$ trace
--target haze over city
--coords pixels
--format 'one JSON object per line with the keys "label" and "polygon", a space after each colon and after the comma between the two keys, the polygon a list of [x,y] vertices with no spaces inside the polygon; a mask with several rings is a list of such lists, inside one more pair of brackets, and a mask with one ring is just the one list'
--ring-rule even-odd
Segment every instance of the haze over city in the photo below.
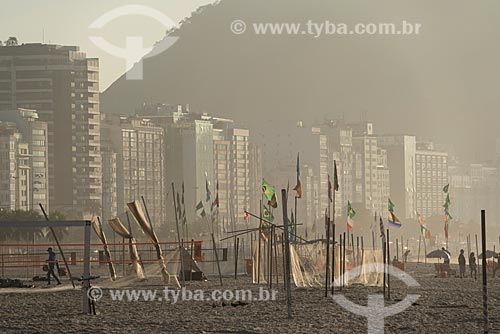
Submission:
{"label": "haze over city", "polygon": [[[256,0],[88,1],[84,3],[29,0],[4,4],[0,19],[0,299],[15,309],[18,297],[30,306],[23,312],[1,311],[0,332],[20,332],[26,317],[37,317],[39,300],[78,299],[77,316],[96,315],[89,326],[96,332],[113,332],[116,318],[126,322],[128,330],[207,332],[345,332],[349,328],[371,333],[374,320],[384,332],[383,319],[351,314],[343,294],[361,303],[369,296],[382,293],[386,305],[401,306],[399,314],[385,316],[386,332],[430,331],[475,333],[499,330],[500,323],[487,315],[497,309],[497,299],[487,299],[499,290],[495,276],[500,264],[500,208],[500,123],[498,85],[500,48],[497,39],[499,3],[495,2],[441,1],[385,1]],[[248,289],[261,297],[263,288],[275,297],[251,301],[211,299],[193,305],[192,299],[163,309],[155,301],[136,307],[115,301],[116,291],[157,286],[207,291],[213,296],[222,286],[236,296],[238,289]],[[420,304],[397,304],[420,289]],[[61,310],[49,324],[60,326],[68,316]],[[50,328],[29,322],[28,333]],[[275,310],[272,321],[263,320],[268,305]],[[447,309],[443,316],[430,316],[435,306]],[[469,310],[455,310],[453,305],[473,305]],[[368,299],[367,309],[381,306]],[[175,320],[163,324],[164,313]],[[464,329],[452,325],[464,320]],[[87,329],[78,323],[76,333]],[[310,324],[297,319],[306,316]]]}

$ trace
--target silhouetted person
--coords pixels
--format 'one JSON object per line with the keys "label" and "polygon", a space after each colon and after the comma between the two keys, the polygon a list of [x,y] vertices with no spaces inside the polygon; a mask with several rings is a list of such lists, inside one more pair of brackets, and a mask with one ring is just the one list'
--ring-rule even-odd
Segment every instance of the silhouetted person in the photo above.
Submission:
{"label": "silhouetted person", "polygon": [[460,278],[464,278],[465,277],[466,265],[466,260],[464,255],[464,251],[462,248],[460,251],[460,256],[459,254],[458,260],[459,266]]}
{"label": "silhouetted person", "polygon": [[474,279],[477,279],[477,273],[476,260],[474,252],[471,252],[470,256],[469,257],[469,264],[471,275],[471,279],[473,274],[474,272]]}
{"label": "silhouetted person", "polygon": [[54,269],[56,265],[57,261],[57,256],[55,252],[53,252],[52,248],[49,247],[47,250],[49,257],[47,261],[48,265],[47,280],[48,278],[48,285],[50,285],[51,279],[51,275],[54,277],[57,282],[58,286],[61,283],[59,279],[56,275]]}

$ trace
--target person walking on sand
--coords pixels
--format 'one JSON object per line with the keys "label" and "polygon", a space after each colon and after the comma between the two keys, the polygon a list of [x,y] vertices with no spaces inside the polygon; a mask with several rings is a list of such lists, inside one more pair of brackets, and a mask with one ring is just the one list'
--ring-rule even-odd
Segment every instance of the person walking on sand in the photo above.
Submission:
{"label": "person walking on sand", "polygon": [[59,279],[56,275],[54,269],[57,263],[57,256],[56,254],[50,246],[47,250],[49,257],[47,261],[48,265],[48,270],[47,274],[48,284],[49,286],[51,283],[51,275],[54,277],[57,282],[57,285],[60,285],[61,283]]}
{"label": "person walking on sand", "polygon": [[474,252],[471,252],[469,258],[469,264],[471,276],[471,279],[473,276],[473,272],[474,274],[474,279],[478,280],[477,279],[477,275],[476,260]]}
{"label": "person walking on sand", "polygon": [[459,266],[460,278],[464,278],[465,277],[466,265],[466,260],[464,255],[464,251],[462,248],[460,251],[460,256],[459,254],[458,260]]}

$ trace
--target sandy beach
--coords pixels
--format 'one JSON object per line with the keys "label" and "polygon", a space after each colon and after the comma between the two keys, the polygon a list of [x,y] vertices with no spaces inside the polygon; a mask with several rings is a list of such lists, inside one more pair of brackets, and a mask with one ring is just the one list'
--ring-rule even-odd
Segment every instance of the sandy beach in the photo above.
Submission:
{"label": "sandy beach", "polygon": [[[150,333],[154,332],[177,333],[367,333],[367,319],[350,313],[334,302],[332,298],[325,298],[323,288],[294,288],[292,292],[293,319],[286,319],[286,296],[281,281],[277,289],[277,301],[253,301],[241,306],[232,306],[228,302],[224,307],[221,302],[205,301],[179,301],[175,304],[163,301],[115,301],[110,298],[108,280],[99,280],[94,285],[103,287],[103,298],[97,302],[97,315],[93,316],[81,314],[81,293],[79,289],[73,290],[68,282],[59,287],[40,286],[33,289],[3,289],[0,293],[0,333],[38,333],[42,332],[65,333]],[[391,279],[391,300],[385,304],[397,303],[409,293],[420,294],[420,299],[404,312],[385,319],[385,333],[482,333],[482,284],[480,279],[436,278],[433,271],[433,264],[409,264],[406,271],[419,282],[421,287],[408,289],[403,282]],[[489,295],[490,325],[494,332],[500,332],[500,323],[497,316],[499,309],[500,278],[489,278]],[[350,286],[340,292],[353,302],[366,305],[368,294],[381,294],[381,288]],[[232,278],[226,277],[223,281],[223,289],[250,289],[257,294],[259,287],[251,284],[249,277]],[[187,290],[203,289],[207,294],[215,289],[221,289],[218,279],[212,276],[208,282],[187,282]],[[141,284],[125,284],[121,289],[134,288],[163,290],[162,286],[151,281]]]}

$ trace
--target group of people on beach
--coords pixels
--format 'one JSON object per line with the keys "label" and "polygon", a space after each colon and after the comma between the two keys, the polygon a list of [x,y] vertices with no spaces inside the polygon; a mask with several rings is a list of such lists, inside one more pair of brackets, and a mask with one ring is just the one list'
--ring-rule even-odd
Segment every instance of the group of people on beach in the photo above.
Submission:
{"label": "group of people on beach", "polygon": [[[466,271],[466,259],[464,255],[464,251],[465,250],[461,249],[460,254],[458,258],[459,268],[459,277],[462,278],[466,277],[465,273]],[[470,276],[472,278],[477,279],[477,266],[476,262],[475,253],[471,252],[469,256],[469,260]],[[449,264],[449,260],[448,258],[448,262]]]}

